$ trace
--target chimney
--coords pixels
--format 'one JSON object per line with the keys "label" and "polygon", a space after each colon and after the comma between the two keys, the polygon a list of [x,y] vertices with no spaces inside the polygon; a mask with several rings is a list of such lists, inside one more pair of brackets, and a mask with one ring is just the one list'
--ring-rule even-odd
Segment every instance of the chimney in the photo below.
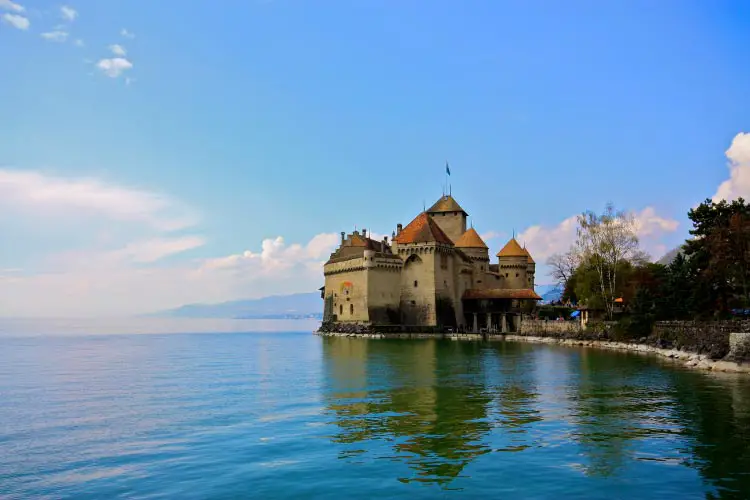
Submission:
{"label": "chimney", "polygon": [[401,234],[399,233],[401,232],[403,228],[402,224],[398,223],[400,224],[397,224],[397,234]]}
{"label": "chimney", "polygon": [[341,236],[341,245],[343,245],[345,240],[345,232],[342,231],[340,234]]}

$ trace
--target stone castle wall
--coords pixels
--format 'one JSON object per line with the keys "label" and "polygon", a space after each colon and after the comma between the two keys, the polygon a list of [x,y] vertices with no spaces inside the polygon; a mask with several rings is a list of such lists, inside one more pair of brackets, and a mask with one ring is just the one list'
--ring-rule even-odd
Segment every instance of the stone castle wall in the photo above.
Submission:
{"label": "stone castle wall", "polygon": [[[369,321],[367,306],[368,302],[368,277],[364,267],[364,258],[347,260],[339,263],[330,264],[328,271],[333,273],[326,276],[325,283],[326,294],[333,294],[333,313],[339,321]],[[348,282],[352,286],[344,286]]]}
{"label": "stone castle wall", "polygon": [[403,324],[414,325],[436,325],[435,280],[435,253],[430,251],[426,246],[416,246],[417,252],[407,255],[401,275],[400,310]]}

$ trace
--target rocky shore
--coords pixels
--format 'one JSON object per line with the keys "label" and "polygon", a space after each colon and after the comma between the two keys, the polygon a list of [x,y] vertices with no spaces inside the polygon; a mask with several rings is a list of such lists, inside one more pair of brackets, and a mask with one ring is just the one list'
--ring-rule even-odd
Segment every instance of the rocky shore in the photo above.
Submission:
{"label": "rocky shore", "polygon": [[525,342],[555,344],[567,346],[577,346],[630,351],[648,354],[652,354],[682,362],[687,367],[724,372],[743,373],[750,374],[750,362],[737,361],[731,356],[721,359],[712,359],[709,354],[703,354],[670,348],[663,348],[647,344],[631,342],[620,342],[605,340],[582,340],[524,335],[509,335],[504,336],[506,341],[518,341]]}
{"label": "rocky shore", "polygon": [[446,332],[430,328],[410,328],[393,326],[381,327],[359,324],[325,324],[314,334],[324,336],[351,337],[373,339],[440,339],[474,341],[514,341],[630,351],[655,355],[674,360],[688,367],[714,371],[750,374],[750,333],[736,333],[727,331],[730,326],[714,326],[708,329],[699,327],[694,324],[671,324],[657,327],[652,335],[633,341],[615,341],[606,329],[564,330],[547,328],[531,329],[529,323],[518,333],[496,334],[460,333]]}

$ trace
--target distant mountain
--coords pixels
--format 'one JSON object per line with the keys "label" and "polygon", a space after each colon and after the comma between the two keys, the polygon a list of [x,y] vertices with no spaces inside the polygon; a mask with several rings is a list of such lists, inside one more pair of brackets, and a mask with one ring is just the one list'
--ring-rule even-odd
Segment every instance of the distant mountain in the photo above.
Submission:
{"label": "distant mountain", "polygon": [[322,318],[323,302],[319,292],[287,295],[269,296],[263,298],[233,301],[214,304],[195,304],[185,305],[174,309],[158,312],[149,316],[191,318],[226,318],[249,319],[277,319]]}
{"label": "distant mountain", "polygon": [[556,284],[548,284],[546,285],[537,285],[535,288],[536,293],[542,297],[542,303],[548,303],[559,300],[562,295],[563,291],[562,287]]}
{"label": "distant mountain", "polygon": [[659,264],[666,265],[670,265],[672,261],[676,258],[677,255],[683,251],[684,247],[685,246],[681,245],[670,251],[662,257],[656,262]]}

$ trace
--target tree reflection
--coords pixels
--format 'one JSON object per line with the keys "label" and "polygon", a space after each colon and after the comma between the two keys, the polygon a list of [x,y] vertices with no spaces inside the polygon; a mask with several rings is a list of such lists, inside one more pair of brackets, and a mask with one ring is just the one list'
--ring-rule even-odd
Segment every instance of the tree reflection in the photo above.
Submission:
{"label": "tree reflection", "polygon": [[[385,442],[398,459],[406,462],[416,472],[416,477],[400,479],[444,484],[457,477],[468,463],[490,450],[482,438],[492,429],[488,417],[488,406],[492,399],[486,392],[481,375],[481,356],[477,354],[478,345],[470,343],[444,343],[427,340],[418,342],[372,342],[343,338],[328,338],[323,341],[329,388],[327,406],[334,416],[339,431],[331,438],[334,442],[350,445],[341,457],[348,458],[363,452],[364,442],[373,440]],[[364,373],[358,373],[352,367],[357,364],[364,367]],[[437,355],[440,350],[452,350],[449,355]]]}
{"label": "tree reflection", "polygon": [[589,460],[587,464],[577,464],[587,475],[608,477],[616,475],[634,455],[635,440],[647,437],[655,433],[665,434],[669,429],[655,429],[654,416],[659,414],[666,403],[659,380],[663,377],[660,368],[649,359],[635,354],[612,353],[593,350],[582,350],[569,358],[575,365],[570,368],[579,375],[569,390],[569,398],[574,412],[571,416],[575,429],[571,436],[580,446],[582,454]]}
{"label": "tree reflection", "polygon": [[714,491],[707,494],[707,498],[750,498],[750,381],[746,375],[712,374],[680,371],[673,374],[674,397],[679,401],[679,418],[686,423],[684,432],[690,439],[693,458],[689,464],[700,472],[705,481],[713,487]]}

